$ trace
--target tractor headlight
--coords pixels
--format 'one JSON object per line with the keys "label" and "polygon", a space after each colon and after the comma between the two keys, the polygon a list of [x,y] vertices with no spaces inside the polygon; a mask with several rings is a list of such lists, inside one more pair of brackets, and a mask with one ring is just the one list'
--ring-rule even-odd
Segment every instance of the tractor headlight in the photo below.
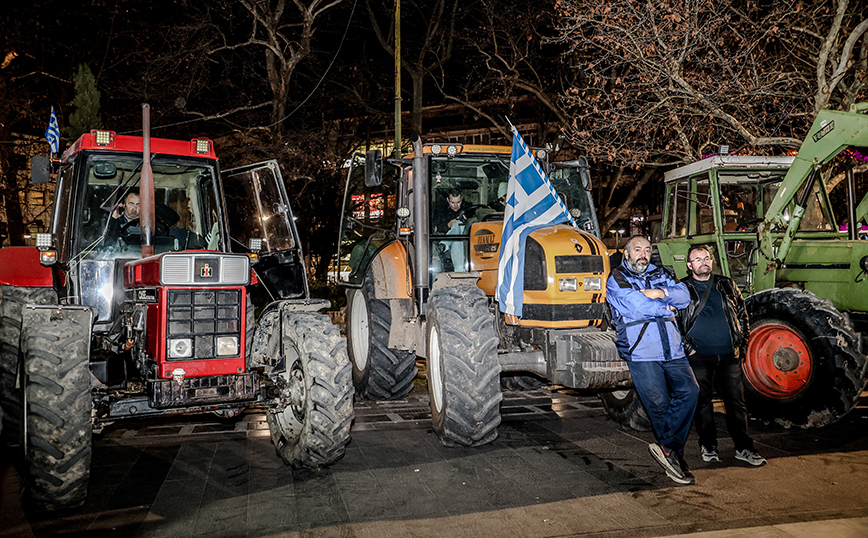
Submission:
{"label": "tractor headlight", "polygon": [[602,285],[602,281],[601,277],[589,277],[584,279],[583,283],[583,287],[585,291],[596,291],[601,290]]}
{"label": "tractor headlight", "polygon": [[573,292],[577,291],[577,278],[562,278],[558,280],[559,284],[558,288],[560,292],[567,292],[571,291]]}
{"label": "tractor headlight", "polygon": [[179,339],[170,339],[168,342],[168,348],[169,358],[175,359],[180,358],[188,358],[192,356],[193,349],[192,348],[192,339],[188,338],[181,338]]}
{"label": "tractor headlight", "polygon": [[232,336],[221,336],[217,337],[216,356],[231,356],[238,355],[239,349],[239,341],[238,337]]}

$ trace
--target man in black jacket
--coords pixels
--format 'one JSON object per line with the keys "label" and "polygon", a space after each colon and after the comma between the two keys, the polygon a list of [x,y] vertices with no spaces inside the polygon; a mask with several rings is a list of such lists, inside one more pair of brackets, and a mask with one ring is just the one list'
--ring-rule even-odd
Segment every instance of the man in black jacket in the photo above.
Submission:
{"label": "man in black jacket", "polygon": [[687,265],[690,275],[682,281],[689,289],[691,301],[687,308],[679,312],[679,320],[684,338],[684,348],[700,389],[695,418],[695,422],[703,460],[707,462],[719,462],[712,395],[715,384],[724,402],[727,428],[735,446],[735,458],[754,466],[764,465],[767,461],[757,453],[753,441],[747,431],[747,417],[740,359],[745,355],[749,327],[743,298],[738,288],[730,278],[712,273],[713,259],[707,246],[695,245],[688,250]]}

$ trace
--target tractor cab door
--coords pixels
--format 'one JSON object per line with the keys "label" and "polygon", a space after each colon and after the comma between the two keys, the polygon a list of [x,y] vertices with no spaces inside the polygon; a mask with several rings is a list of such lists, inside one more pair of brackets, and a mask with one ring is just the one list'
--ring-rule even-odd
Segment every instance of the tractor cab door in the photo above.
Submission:
{"label": "tractor cab door", "polygon": [[408,208],[409,204],[399,182],[401,171],[399,167],[387,162],[383,163],[382,181],[375,182],[366,181],[364,163],[355,156],[349,166],[344,196],[338,250],[338,264],[335,269],[337,280],[342,284],[354,287],[361,285],[371,261],[379,250],[397,238],[396,223],[400,220],[403,226],[409,226],[410,219],[406,217],[399,219],[397,210],[399,206]]}
{"label": "tractor cab door", "polygon": [[598,221],[592,197],[591,180],[587,161],[583,156],[575,160],[550,164],[549,179],[573,218],[580,229],[602,239]]}
{"label": "tractor cab door", "polygon": [[227,170],[221,172],[225,201],[230,251],[249,254],[252,240],[262,240],[258,261],[252,266],[258,278],[268,291],[272,299],[289,299],[309,296],[307,282],[299,240],[288,198],[277,161],[272,160]]}

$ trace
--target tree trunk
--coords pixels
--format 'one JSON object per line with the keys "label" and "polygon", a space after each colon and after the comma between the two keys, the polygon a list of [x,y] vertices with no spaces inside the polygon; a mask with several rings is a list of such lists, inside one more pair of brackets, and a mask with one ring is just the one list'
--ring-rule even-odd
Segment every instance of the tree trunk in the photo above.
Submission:
{"label": "tree trunk", "polygon": [[616,221],[622,218],[646,183],[650,180],[657,168],[649,168],[644,172],[642,176],[633,186],[627,195],[618,207],[607,214],[600,224],[601,230],[601,236],[605,236]]}

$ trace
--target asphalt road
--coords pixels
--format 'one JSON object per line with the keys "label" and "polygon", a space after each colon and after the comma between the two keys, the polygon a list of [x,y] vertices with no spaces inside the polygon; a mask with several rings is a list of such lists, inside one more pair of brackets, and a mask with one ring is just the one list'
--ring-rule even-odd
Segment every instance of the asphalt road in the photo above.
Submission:
{"label": "asphalt road", "polygon": [[868,392],[858,407],[840,422],[823,430],[791,430],[751,423],[759,452],[770,461],[764,468],[750,468],[734,459],[731,441],[720,438],[722,464],[706,464],[700,459],[694,435],[689,442],[687,457],[697,477],[696,486],[680,487],[668,480],[646,451],[651,433],[625,430],[608,420],[595,396],[554,389],[504,393],[503,423],[497,441],[478,449],[444,448],[431,430],[426,391],[420,384],[405,402],[357,403],[353,439],[343,460],[320,472],[295,471],[282,465],[271,446],[263,414],[251,410],[232,421],[206,416],[113,425],[95,439],[91,483],[87,504],[70,512],[27,516],[20,510],[19,475],[8,462],[0,462],[0,536],[249,537],[564,537],[568,536],[641,538],[726,529],[744,529],[738,536],[756,536],[751,527],[852,518],[864,526],[868,510]]}

